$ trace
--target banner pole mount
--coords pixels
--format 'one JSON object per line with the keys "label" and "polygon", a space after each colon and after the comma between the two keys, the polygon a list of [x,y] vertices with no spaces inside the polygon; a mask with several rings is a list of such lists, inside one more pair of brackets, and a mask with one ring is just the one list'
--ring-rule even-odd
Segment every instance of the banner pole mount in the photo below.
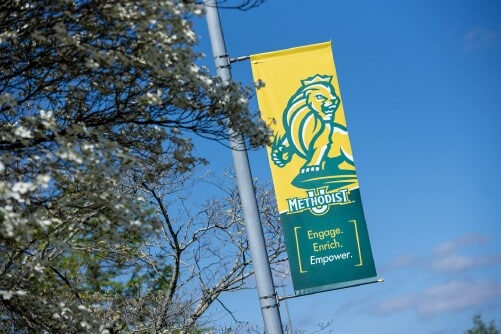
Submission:
{"label": "banner pole mount", "polygon": [[238,57],[232,58],[229,59],[230,63],[236,62],[243,61],[250,59],[250,56],[242,56]]}
{"label": "banner pole mount", "polygon": [[[353,285],[348,286],[344,287],[347,288],[357,286],[370,284],[377,283],[384,283],[385,279],[382,277],[374,281],[371,281]],[[277,298],[278,302],[285,300],[303,296],[305,295],[294,295],[278,296],[277,294]],[[323,292],[325,291],[320,291]],[[319,291],[318,293],[320,293]]]}

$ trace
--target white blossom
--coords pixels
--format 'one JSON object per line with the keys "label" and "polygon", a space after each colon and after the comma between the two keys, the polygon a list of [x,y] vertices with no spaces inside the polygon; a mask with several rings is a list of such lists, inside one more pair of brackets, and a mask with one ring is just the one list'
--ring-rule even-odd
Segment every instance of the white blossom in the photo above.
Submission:
{"label": "white blossom", "polygon": [[18,291],[10,290],[0,290],[0,295],[3,299],[8,300],[12,299],[15,296],[24,296],[28,293],[26,291],[22,290],[16,290]]}
{"label": "white blossom", "polygon": [[12,191],[15,192],[19,193],[21,195],[25,194],[29,191],[33,191],[36,188],[34,184],[30,182],[16,182],[12,187]]}
{"label": "white blossom", "polygon": [[27,138],[25,139],[33,138],[32,132],[24,126],[21,125],[17,127],[14,133],[17,136],[21,138]]}
{"label": "white blossom", "polygon": [[98,62],[95,59],[91,58],[87,58],[85,62],[85,64],[88,68],[93,69],[98,69],[100,66]]}

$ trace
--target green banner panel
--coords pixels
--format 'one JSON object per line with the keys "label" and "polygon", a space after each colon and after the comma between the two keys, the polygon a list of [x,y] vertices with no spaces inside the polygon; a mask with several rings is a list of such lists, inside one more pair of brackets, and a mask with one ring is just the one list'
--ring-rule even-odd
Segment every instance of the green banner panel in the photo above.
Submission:
{"label": "green banner panel", "polygon": [[[309,294],[334,289],[342,288],[377,281],[375,267],[362,206],[361,205],[359,188],[351,191],[344,190],[340,192],[342,200],[332,205],[321,215],[314,214],[311,208],[295,213],[287,213],[281,214],[281,218],[294,288],[296,294]],[[315,206],[318,211],[322,210],[322,206]]]}

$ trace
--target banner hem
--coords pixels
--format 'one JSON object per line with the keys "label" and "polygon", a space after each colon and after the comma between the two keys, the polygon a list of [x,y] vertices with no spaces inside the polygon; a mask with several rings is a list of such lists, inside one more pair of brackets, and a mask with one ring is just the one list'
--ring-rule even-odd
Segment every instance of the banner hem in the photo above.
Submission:
{"label": "banner hem", "polygon": [[296,296],[309,295],[327,291],[336,290],[357,286],[362,285],[375,283],[380,282],[380,280],[377,275],[372,277],[361,279],[330,284],[308,288],[294,290]]}

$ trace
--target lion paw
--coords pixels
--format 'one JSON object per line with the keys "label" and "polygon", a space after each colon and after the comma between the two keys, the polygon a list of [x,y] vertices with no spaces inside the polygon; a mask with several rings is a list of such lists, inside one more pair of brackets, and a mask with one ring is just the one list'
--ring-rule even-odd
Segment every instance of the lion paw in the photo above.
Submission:
{"label": "lion paw", "polygon": [[271,156],[274,163],[279,167],[284,167],[291,159],[291,155],[289,151],[288,153],[287,147],[279,147],[278,149],[274,149],[272,152]]}

